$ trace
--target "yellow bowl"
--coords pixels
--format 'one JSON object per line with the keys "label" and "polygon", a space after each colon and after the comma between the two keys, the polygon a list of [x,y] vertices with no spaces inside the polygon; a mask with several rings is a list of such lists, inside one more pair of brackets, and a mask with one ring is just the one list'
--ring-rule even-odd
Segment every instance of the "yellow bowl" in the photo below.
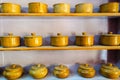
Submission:
{"label": "yellow bowl", "polygon": [[8,36],[5,36],[1,37],[1,46],[6,47],[16,47],[20,45],[20,36],[13,36],[13,34],[11,33],[9,33]]}
{"label": "yellow bowl", "polygon": [[81,46],[92,46],[94,43],[94,36],[90,35],[86,35],[86,32],[83,32],[81,36],[76,36],[76,45]]}
{"label": "yellow bowl", "polygon": [[117,2],[110,2],[108,3],[107,3],[100,5],[100,12],[113,13],[115,13],[119,12],[119,3]]}
{"label": "yellow bowl", "polygon": [[42,37],[40,36],[36,36],[36,34],[35,33],[31,33],[31,36],[25,36],[24,38],[24,42],[25,46],[32,47],[37,47],[42,45]]}
{"label": "yellow bowl", "polygon": [[54,4],[53,7],[53,12],[56,13],[70,13],[70,4],[64,3],[56,3],[58,4]]}
{"label": "yellow bowl", "polygon": [[93,4],[89,3],[82,3],[78,4],[74,7],[76,7],[75,10],[76,13],[92,13],[93,11]]}
{"label": "yellow bowl", "polygon": [[20,13],[21,11],[21,6],[19,4],[7,3],[2,3],[1,6],[1,12],[4,13]]}
{"label": "yellow bowl", "polygon": [[67,46],[68,44],[68,36],[63,36],[59,33],[58,32],[57,36],[51,36],[51,45],[53,46],[62,47],[63,46]]}
{"label": "yellow bowl", "polygon": [[29,8],[28,6],[28,12],[31,13],[47,13],[48,11],[48,5],[44,3],[40,2],[32,2],[28,4]]}

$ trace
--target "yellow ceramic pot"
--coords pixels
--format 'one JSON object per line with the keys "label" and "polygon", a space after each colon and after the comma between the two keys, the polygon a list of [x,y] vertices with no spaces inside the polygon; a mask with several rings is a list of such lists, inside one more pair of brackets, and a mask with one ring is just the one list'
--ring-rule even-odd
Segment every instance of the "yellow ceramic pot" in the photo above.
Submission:
{"label": "yellow ceramic pot", "polygon": [[107,3],[100,5],[100,12],[109,13],[115,13],[119,12],[119,3],[117,2],[110,2],[108,3]]}
{"label": "yellow ceramic pot", "polygon": [[58,65],[57,67],[56,65],[53,71],[53,75],[59,78],[67,78],[69,76],[70,72],[69,68],[67,66],[63,65]]}
{"label": "yellow ceramic pot", "polygon": [[75,6],[76,7],[75,12],[78,13],[92,13],[93,11],[93,4],[89,3],[80,3]]}
{"label": "yellow ceramic pot", "polygon": [[116,46],[120,44],[119,40],[120,41],[119,39],[120,37],[118,34],[114,34],[111,32],[107,33],[109,34],[105,34],[101,35],[100,40],[100,44],[110,46]]}
{"label": "yellow ceramic pot", "polygon": [[1,12],[4,13],[20,13],[21,11],[21,6],[19,4],[7,3],[1,3]]}
{"label": "yellow ceramic pot", "polygon": [[68,36],[63,36],[59,33],[58,32],[57,36],[51,36],[51,45],[54,46],[62,47],[63,46],[67,46],[68,44]]}
{"label": "yellow ceramic pot", "polygon": [[28,12],[31,13],[47,13],[48,11],[48,5],[44,3],[40,2],[32,2],[28,4],[29,8],[28,6]]}
{"label": "yellow ceramic pot", "polygon": [[70,13],[70,4],[64,3],[56,3],[58,4],[54,4],[53,7],[53,12],[56,13]]}
{"label": "yellow ceramic pot", "polygon": [[8,80],[12,80],[17,79],[21,77],[23,73],[23,69],[22,66],[14,64],[11,65],[6,67],[4,71],[3,70],[3,74]]}
{"label": "yellow ceramic pot", "polygon": [[37,79],[46,77],[48,73],[48,70],[46,66],[42,64],[36,64],[38,65],[34,65],[30,68],[29,73],[32,77]]}
{"label": "yellow ceramic pot", "polygon": [[80,75],[86,78],[90,78],[94,77],[96,72],[94,68],[90,65],[86,64],[81,64],[78,69],[78,71],[79,75]]}
{"label": "yellow ceramic pot", "polygon": [[85,31],[84,33],[83,31],[82,36],[76,36],[76,45],[83,46],[92,46],[94,43],[94,36],[88,35],[87,35]]}
{"label": "yellow ceramic pot", "polygon": [[104,76],[108,78],[113,79],[119,78],[120,74],[120,72],[119,68],[111,63],[106,63],[108,64],[103,64],[100,69],[100,73]]}
{"label": "yellow ceramic pot", "polygon": [[11,33],[9,33],[8,36],[5,36],[1,37],[1,46],[6,47],[18,47],[20,44],[20,36],[13,36],[13,34]]}
{"label": "yellow ceramic pot", "polygon": [[40,36],[36,36],[36,34],[35,33],[31,33],[31,36],[25,36],[24,38],[24,42],[25,46],[32,47],[37,47],[42,45],[42,37]]}

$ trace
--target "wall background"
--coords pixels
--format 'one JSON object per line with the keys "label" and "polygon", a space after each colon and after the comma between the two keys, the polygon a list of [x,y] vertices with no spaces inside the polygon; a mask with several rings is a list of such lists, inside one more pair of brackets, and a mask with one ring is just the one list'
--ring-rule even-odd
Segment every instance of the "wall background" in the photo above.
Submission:
{"label": "wall background", "polygon": [[[108,25],[107,18],[105,17],[63,17],[27,17],[21,16],[23,17],[0,17],[0,34],[1,36],[5,35],[10,32],[14,33],[14,35],[18,35],[22,37],[28,35],[32,32],[36,32],[37,35],[39,35],[43,36],[45,43],[44,41],[44,45],[48,45],[50,40],[49,38],[51,34],[54,35],[59,32],[63,34],[63,35],[67,35],[70,36],[71,43],[69,44],[74,44],[74,40],[75,40],[73,36],[76,34],[76,35],[80,35],[84,31],[92,35],[96,35],[96,38],[95,41],[97,45],[99,36],[97,36],[100,32],[105,33],[108,31]],[[107,56],[106,55],[106,50],[102,51],[94,50],[81,50],[83,51],[77,50],[73,50],[67,51],[63,50],[61,51],[0,51],[0,65],[3,66],[14,63],[24,66],[36,63],[42,63],[47,65],[56,64],[75,64],[76,62],[83,63],[95,64],[99,62],[103,59],[106,60]],[[0,2],[11,2],[20,4],[23,8],[22,10],[25,12],[27,12],[28,3],[31,2],[39,1],[42,2],[47,3],[49,7],[49,11],[52,12],[52,5],[56,3],[63,2],[71,4],[72,12],[73,12],[75,4],[81,3],[84,2],[89,2],[93,3],[95,10],[94,9],[95,12],[98,11],[99,7],[99,5],[108,1],[109,0],[43,0],[45,1],[41,0],[0,0]]]}

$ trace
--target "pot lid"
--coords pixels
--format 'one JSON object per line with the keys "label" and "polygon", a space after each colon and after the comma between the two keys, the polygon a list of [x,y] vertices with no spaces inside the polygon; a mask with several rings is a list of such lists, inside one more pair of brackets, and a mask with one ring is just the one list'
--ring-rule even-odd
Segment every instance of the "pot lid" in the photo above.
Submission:
{"label": "pot lid", "polygon": [[5,69],[5,70],[10,72],[13,71],[13,72],[18,71],[23,69],[22,66],[15,64],[14,64],[7,66]]}
{"label": "pot lid", "polygon": [[103,64],[101,68],[103,68],[109,70],[119,70],[119,68],[111,63],[106,63],[108,64]]}
{"label": "pot lid", "polygon": [[75,37],[94,37],[92,35],[88,35],[86,32],[82,32],[82,35],[78,36]]}
{"label": "pot lid", "polygon": [[106,34],[102,34],[102,36],[120,36],[119,34],[113,34],[113,32],[109,32]]}
{"label": "pot lid", "polygon": [[14,36],[13,33],[8,33],[8,35],[7,36],[3,36],[0,38],[4,37],[5,39],[5,37],[10,38],[17,37],[21,37],[19,36]]}
{"label": "pot lid", "polygon": [[58,71],[61,71],[68,70],[68,67],[64,65],[61,64],[57,66],[56,65],[54,69]]}
{"label": "pot lid", "polygon": [[79,69],[89,70],[94,69],[91,65],[87,64],[81,64],[79,67]]}
{"label": "pot lid", "polygon": [[57,38],[62,37],[69,37],[67,36],[62,36],[62,34],[61,33],[57,33],[57,36],[50,36],[52,37],[56,37],[54,38],[59,37]]}
{"label": "pot lid", "polygon": [[29,36],[25,36],[25,38],[30,38],[33,37],[31,38],[36,37],[40,37],[42,36],[37,36],[36,33],[31,33],[31,35]]}
{"label": "pot lid", "polygon": [[35,70],[39,69],[43,69],[47,67],[46,66],[42,64],[36,64],[32,66],[31,69]]}

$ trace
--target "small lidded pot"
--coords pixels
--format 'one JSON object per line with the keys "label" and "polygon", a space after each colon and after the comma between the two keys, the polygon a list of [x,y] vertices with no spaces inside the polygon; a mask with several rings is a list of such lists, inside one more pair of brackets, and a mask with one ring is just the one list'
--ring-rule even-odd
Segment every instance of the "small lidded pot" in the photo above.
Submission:
{"label": "small lidded pot", "polygon": [[80,4],[76,4],[75,7],[76,7],[75,10],[76,13],[92,13],[93,11],[93,4],[91,3],[78,3]]}
{"label": "small lidded pot", "polygon": [[120,41],[119,39],[120,37],[118,34],[114,34],[111,32],[107,33],[109,34],[105,34],[101,35],[100,40],[100,44],[108,46],[118,46],[120,44],[119,40]]}
{"label": "small lidded pot", "polygon": [[19,4],[7,3],[2,3],[0,4],[1,6],[1,12],[4,13],[20,13],[21,11],[21,6]]}
{"label": "small lidded pot", "polygon": [[113,79],[119,78],[120,74],[120,72],[119,68],[111,63],[106,63],[108,64],[103,64],[100,69],[100,73],[104,76],[108,78]]}
{"label": "small lidded pot", "polygon": [[56,3],[58,4],[54,4],[53,7],[53,12],[56,13],[70,13],[70,4],[64,3]]}
{"label": "small lidded pot", "polygon": [[80,75],[86,78],[91,78],[95,76],[96,72],[94,68],[95,67],[90,66],[92,65],[85,64],[81,64],[78,68],[78,70],[77,70],[79,75]]}
{"label": "small lidded pot", "polygon": [[100,12],[107,13],[118,13],[119,11],[119,3],[117,2],[108,2],[110,3],[105,3],[101,5],[100,6]]}
{"label": "small lidded pot", "polygon": [[59,65],[55,66],[53,71],[53,75],[59,78],[66,78],[70,75],[70,71],[68,67],[64,65]]}
{"label": "small lidded pot", "polygon": [[14,64],[11,65],[6,67],[4,71],[3,70],[3,75],[9,80],[17,79],[21,77],[23,73],[23,69],[22,66]]}
{"label": "small lidded pot", "polygon": [[57,36],[51,36],[51,45],[54,46],[60,47],[65,46],[69,45],[68,44],[68,36],[63,36],[59,33],[57,33]]}
{"label": "small lidded pot", "polygon": [[3,36],[0,38],[1,40],[1,46],[6,47],[16,47],[20,46],[20,36],[13,36],[13,33],[9,33],[8,36]]}
{"label": "small lidded pot", "polygon": [[36,34],[35,33],[31,33],[31,36],[25,36],[24,38],[24,42],[25,46],[30,47],[38,47],[42,45],[42,37],[40,36],[36,36]]}
{"label": "small lidded pot", "polygon": [[33,78],[37,79],[46,77],[48,73],[48,70],[46,66],[42,64],[38,64],[31,66],[31,69],[30,67],[29,73]]}
{"label": "small lidded pot", "polygon": [[48,11],[48,5],[44,3],[40,2],[32,2],[28,4],[28,12],[31,13],[47,13]]}
{"label": "small lidded pot", "polygon": [[81,46],[92,46],[94,43],[94,36],[90,35],[87,35],[86,32],[83,32],[81,36],[76,36],[76,45]]}

